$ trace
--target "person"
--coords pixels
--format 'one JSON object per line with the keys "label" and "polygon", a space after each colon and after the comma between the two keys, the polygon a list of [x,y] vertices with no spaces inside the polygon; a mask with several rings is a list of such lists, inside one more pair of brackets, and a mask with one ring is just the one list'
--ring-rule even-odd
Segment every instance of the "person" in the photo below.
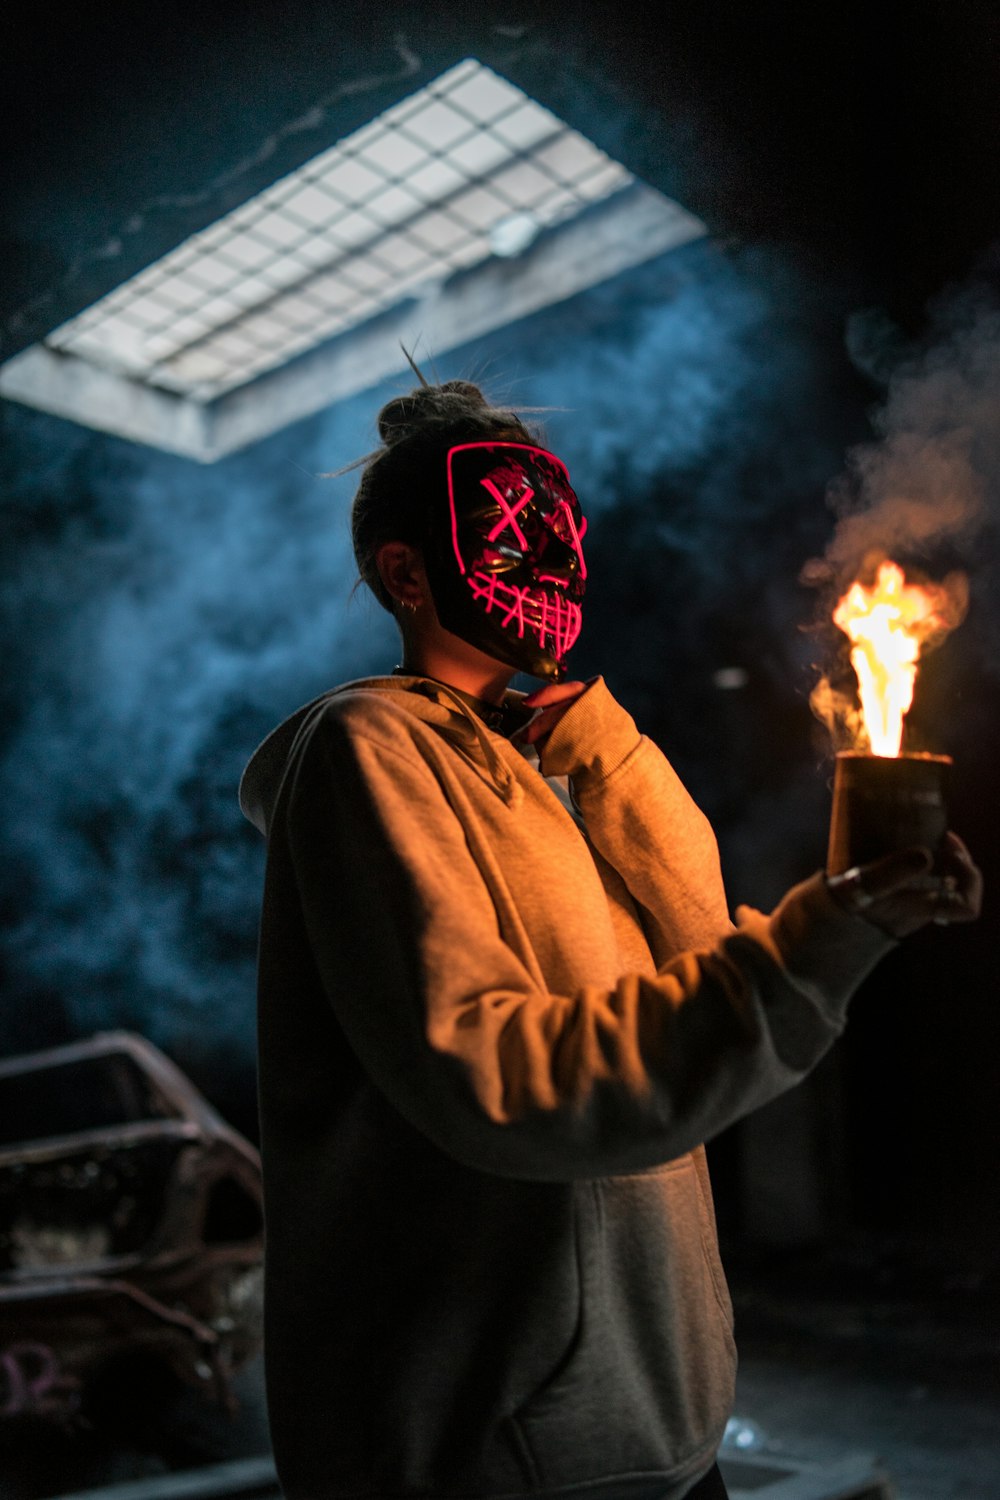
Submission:
{"label": "person", "polygon": [[[400,626],[403,660],[394,673],[336,687],[285,721],[252,757],[241,786],[242,807],[268,838],[259,956],[259,1088],[266,1211],[265,1362],[274,1455],[287,1500],[512,1500],[517,1497],[659,1500],[725,1495],[715,1457],[731,1408],[735,1359],[731,1308],[718,1251],[703,1141],[804,1077],[842,1030],[849,995],[896,939],[930,921],[974,916],[980,880],[963,845],[949,837],[947,886],[927,891],[925,850],[893,855],[829,885],[819,873],[793,889],[770,916],[742,907],[731,925],[712,831],[658,748],[640,733],[602,680],[566,681],[566,657],[580,630],[586,582],[586,521],[564,465],[514,413],[490,406],[475,386],[453,381],[392,400],[378,417],[383,446],[367,462],[353,507],[353,538],[360,575]],[[516,669],[543,680],[529,696],[508,689]]]}

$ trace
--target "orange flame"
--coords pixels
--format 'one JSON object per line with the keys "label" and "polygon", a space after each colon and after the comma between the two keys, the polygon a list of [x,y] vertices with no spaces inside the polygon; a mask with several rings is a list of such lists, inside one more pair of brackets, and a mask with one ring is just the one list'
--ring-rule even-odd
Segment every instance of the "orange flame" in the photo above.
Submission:
{"label": "orange flame", "polygon": [[879,565],[874,585],[867,587],[856,581],[837,604],[832,620],[852,641],[850,658],[858,680],[863,727],[873,754],[897,758],[901,748],[904,717],[912,702],[918,658],[931,637],[939,638],[956,623],[954,590],[942,585],[907,583],[903,570],[888,559]]}

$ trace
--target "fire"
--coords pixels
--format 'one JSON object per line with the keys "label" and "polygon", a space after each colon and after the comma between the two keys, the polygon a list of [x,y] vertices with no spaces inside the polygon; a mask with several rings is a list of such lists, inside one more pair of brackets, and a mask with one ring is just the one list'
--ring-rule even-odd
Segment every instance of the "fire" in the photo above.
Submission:
{"label": "fire", "polygon": [[863,728],[872,752],[877,756],[898,757],[901,749],[904,716],[911,706],[918,661],[922,650],[932,638],[938,639],[956,623],[954,590],[945,585],[908,583],[901,567],[887,559],[879,565],[874,584],[867,588],[860,581],[853,583],[837,604],[832,620],[852,641],[850,658],[858,680]]}

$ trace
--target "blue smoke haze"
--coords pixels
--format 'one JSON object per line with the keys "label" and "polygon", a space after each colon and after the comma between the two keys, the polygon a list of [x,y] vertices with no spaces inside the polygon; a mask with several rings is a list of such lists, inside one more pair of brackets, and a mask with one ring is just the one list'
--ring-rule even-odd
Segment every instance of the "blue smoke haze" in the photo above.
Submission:
{"label": "blue smoke haze", "polygon": [[[374,415],[384,400],[413,383],[402,376],[208,469],[9,405],[3,408],[6,549],[0,591],[5,663],[3,963],[7,998],[0,1046],[6,1053],[119,1024],[141,1029],[197,1075],[250,1075],[253,1055],[254,947],[264,848],[236,808],[236,784],[248,754],[278,718],[334,682],[392,667],[397,655],[392,620],[365,596],[354,597],[347,513],[357,476],[316,478],[375,446]],[[823,489],[859,432],[856,406],[831,388],[829,336],[838,294],[818,291],[787,259],[762,250],[729,257],[707,241],[672,254],[433,363],[439,377],[479,377],[496,400],[562,408],[543,417],[549,444],[565,458],[591,522],[592,594],[576,670],[600,671],[666,746],[733,841],[738,898],[760,899],[741,879],[774,849],[772,885],[802,872],[802,826],[825,817],[812,787],[802,622],[811,604],[795,582],[804,559],[825,546],[831,527]],[[751,673],[746,693],[719,692],[711,673],[738,664]],[[781,850],[773,811],[781,785],[793,788],[779,825],[801,824]],[[766,847],[748,849],[750,827]]]}

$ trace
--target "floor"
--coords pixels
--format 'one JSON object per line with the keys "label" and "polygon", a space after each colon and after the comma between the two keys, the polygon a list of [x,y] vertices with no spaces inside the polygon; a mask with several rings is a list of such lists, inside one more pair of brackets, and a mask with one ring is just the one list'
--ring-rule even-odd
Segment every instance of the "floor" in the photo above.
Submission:
{"label": "floor", "polygon": [[787,1257],[784,1262],[732,1268],[741,1360],[735,1418],[749,1421],[768,1450],[825,1461],[858,1451],[879,1459],[899,1500],[1000,1500],[1000,1257],[993,1267],[957,1270],[943,1256],[888,1242],[875,1246],[856,1243],[836,1253]]}
{"label": "floor", "polygon": [[[899,1247],[853,1245],[838,1251],[752,1258],[730,1265],[741,1354],[736,1410],[729,1436],[733,1451],[826,1465],[860,1454],[880,1461],[897,1500],[1000,1500],[1000,1268],[958,1271]],[[0,1421],[0,1500],[41,1500],[134,1479],[147,1478],[267,1452],[267,1432],[259,1360],[239,1376],[240,1411],[229,1419],[184,1393],[152,1402],[137,1399],[105,1413],[101,1428],[72,1437],[6,1433]]]}

